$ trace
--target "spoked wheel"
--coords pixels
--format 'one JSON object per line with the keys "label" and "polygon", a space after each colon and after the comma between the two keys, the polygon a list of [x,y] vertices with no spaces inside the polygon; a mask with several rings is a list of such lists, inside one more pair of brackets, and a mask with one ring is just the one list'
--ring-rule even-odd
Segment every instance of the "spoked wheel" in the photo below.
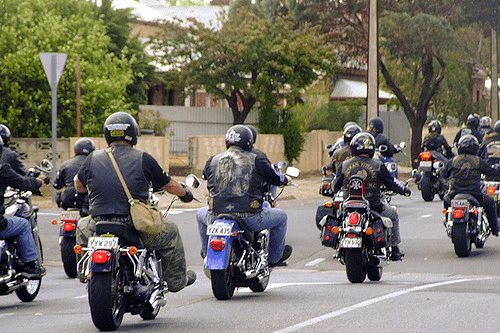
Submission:
{"label": "spoked wheel", "polygon": [[73,250],[76,242],[76,238],[72,237],[63,237],[61,241],[61,257],[63,264],[64,270],[66,274],[69,278],[77,278],[77,266],[76,255]]}
{"label": "spoked wheel", "polygon": [[366,270],[363,261],[362,253],[362,249],[346,249],[344,254],[344,258],[346,269],[346,273],[348,280],[352,283],[361,283],[365,281],[366,275]]}
{"label": "spoked wheel", "polygon": [[372,281],[379,281],[381,280],[383,271],[383,267],[378,266],[376,267],[369,267],[367,270],[367,275],[369,280]]}
{"label": "spoked wheel", "polygon": [[228,266],[225,270],[210,270],[212,290],[215,297],[219,300],[225,300],[229,299],[233,296],[236,286],[236,279],[237,269],[236,265],[238,257],[236,253],[234,243],[231,247],[230,258]]}
{"label": "spoked wheel", "polygon": [[471,249],[472,244],[467,230],[467,223],[461,223],[459,224],[454,224],[452,227],[452,239],[454,246],[455,253],[460,257],[466,257],[470,255]]}
{"label": "spoked wheel", "polygon": [[[41,288],[41,280],[26,280],[26,284],[25,284],[17,290],[15,291],[18,298],[23,302],[30,302],[34,300],[37,296]],[[43,263],[43,253],[41,241],[42,240],[38,239],[39,248],[40,253],[39,254],[40,262]]]}
{"label": "spoked wheel", "polygon": [[99,330],[106,331],[112,331],[117,329],[122,322],[125,311],[125,298],[124,293],[125,277],[122,271],[118,270],[115,274],[111,273],[93,273],[89,282],[88,293],[92,320],[94,324]]}
{"label": "spoked wheel", "polygon": [[435,195],[433,191],[430,175],[426,174],[424,174],[420,182],[421,188],[421,192],[422,198],[423,200],[428,202],[433,201]]}

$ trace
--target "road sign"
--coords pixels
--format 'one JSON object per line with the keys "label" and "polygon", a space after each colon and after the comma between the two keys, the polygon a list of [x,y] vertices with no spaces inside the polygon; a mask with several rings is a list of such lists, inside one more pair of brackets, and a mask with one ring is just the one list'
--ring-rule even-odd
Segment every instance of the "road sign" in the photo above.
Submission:
{"label": "road sign", "polygon": [[48,78],[51,88],[54,91],[57,87],[58,83],[63,71],[67,57],[67,54],[61,53],[40,53],[40,57],[46,74]]}

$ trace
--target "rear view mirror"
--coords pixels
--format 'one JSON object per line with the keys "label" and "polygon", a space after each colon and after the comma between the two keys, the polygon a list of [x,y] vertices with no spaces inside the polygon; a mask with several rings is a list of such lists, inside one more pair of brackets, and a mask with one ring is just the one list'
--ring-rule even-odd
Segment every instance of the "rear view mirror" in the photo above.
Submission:
{"label": "rear view mirror", "polygon": [[286,170],[286,174],[290,176],[291,177],[298,177],[300,173],[300,170],[298,168],[292,167],[288,167]]}
{"label": "rear view mirror", "polygon": [[186,185],[192,188],[197,188],[200,186],[200,182],[197,176],[193,174],[189,174],[186,178]]}

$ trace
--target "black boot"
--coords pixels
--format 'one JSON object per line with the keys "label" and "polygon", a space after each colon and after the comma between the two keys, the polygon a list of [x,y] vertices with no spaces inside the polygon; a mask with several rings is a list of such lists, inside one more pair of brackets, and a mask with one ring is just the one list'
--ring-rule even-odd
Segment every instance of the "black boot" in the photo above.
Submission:
{"label": "black boot", "polygon": [[405,254],[398,246],[393,246],[390,258],[391,261],[397,261],[402,260]]}
{"label": "black boot", "polygon": [[282,257],[281,258],[278,262],[274,263],[269,263],[269,267],[274,267],[278,266],[283,263],[291,256],[292,252],[292,246],[288,245],[285,245],[285,246]]}
{"label": "black boot", "polygon": [[43,266],[39,265],[37,261],[33,261],[24,264],[23,273],[22,271],[21,276],[27,279],[34,280],[39,280],[46,274],[46,270]]}

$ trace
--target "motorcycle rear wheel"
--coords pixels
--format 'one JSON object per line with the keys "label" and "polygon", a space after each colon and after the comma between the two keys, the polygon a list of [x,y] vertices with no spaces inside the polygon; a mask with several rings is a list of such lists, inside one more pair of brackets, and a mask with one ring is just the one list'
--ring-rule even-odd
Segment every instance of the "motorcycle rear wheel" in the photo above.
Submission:
{"label": "motorcycle rear wheel", "polygon": [[421,188],[421,192],[422,198],[423,200],[428,202],[433,201],[435,193],[433,192],[431,179],[430,175],[424,174],[420,182]]}
{"label": "motorcycle rear wheel", "polygon": [[[37,296],[41,288],[41,279],[39,280],[27,280],[26,284],[15,291],[18,298],[23,302],[30,302],[34,300]],[[41,241],[42,240],[38,239],[40,251],[40,256],[42,264],[43,262],[43,254]]]}
{"label": "motorcycle rear wheel", "polygon": [[238,257],[237,257],[235,249],[235,244],[232,245],[230,252],[230,258],[227,269],[221,270],[210,270],[212,291],[215,297],[219,300],[225,300],[229,299],[233,296],[236,286],[236,279],[237,269],[236,265]]}
{"label": "motorcycle rear wheel", "polygon": [[344,260],[346,268],[346,273],[348,280],[352,283],[361,283],[365,281],[366,275],[366,268],[363,261],[362,253],[362,249],[345,249],[344,252]]}
{"label": "motorcycle rear wheel", "polygon": [[459,224],[454,224],[452,227],[452,239],[454,246],[455,253],[460,257],[466,257],[470,255],[471,249],[472,244],[467,230],[467,223],[461,223]]}
{"label": "motorcycle rear wheel", "polygon": [[89,302],[92,320],[94,324],[99,330],[106,331],[115,331],[121,324],[125,311],[126,306],[125,301],[125,296],[123,292],[124,282],[125,277],[121,271],[119,270],[114,277],[112,273],[93,273],[91,279],[89,280],[88,291]]}
{"label": "motorcycle rear wheel", "polygon": [[72,237],[63,237],[61,241],[61,258],[63,263],[63,267],[66,274],[69,278],[77,278],[77,266],[76,255],[73,250],[76,243],[76,238]]}

